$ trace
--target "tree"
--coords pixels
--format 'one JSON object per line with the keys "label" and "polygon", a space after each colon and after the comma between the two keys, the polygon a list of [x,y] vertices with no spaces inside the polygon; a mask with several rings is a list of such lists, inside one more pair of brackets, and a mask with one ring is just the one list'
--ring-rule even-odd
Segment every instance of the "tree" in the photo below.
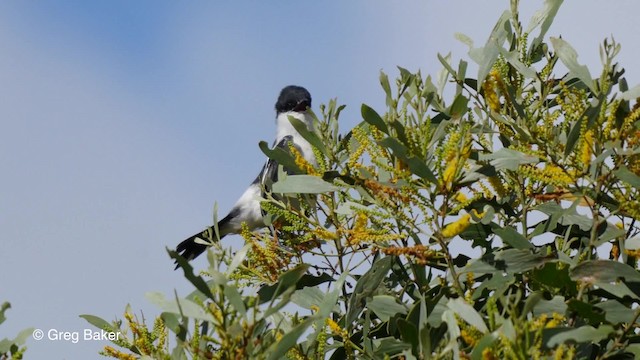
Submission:
{"label": "tree", "polygon": [[[621,67],[613,61],[621,47],[611,38],[600,47],[603,68],[595,79],[566,41],[545,35],[562,1],[549,0],[524,29],[514,0],[509,11],[504,11],[485,46],[475,47],[468,38],[460,37],[470,47],[469,56],[479,66],[476,78],[468,77],[466,60],[453,65],[449,56],[438,56],[444,70],[434,79],[399,67],[400,77],[392,83],[383,72],[379,78],[387,100],[384,113],[362,104],[362,122],[343,136],[337,129],[342,106],[333,101],[322,107],[316,132],[302,133],[315,148],[319,166],[308,165],[295,151],[262,151],[300,173],[281,177],[263,203],[272,231],[243,233],[245,246],[235,253],[214,240],[208,253],[210,268],[195,274],[191,266],[170,250],[196,291],[184,298],[167,299],[160,293],[149,297],[164,310],[150,329],[126,310],[127,327],[85,315],[90,322],[103,329],[128,332],[128,337],[103,350],[105,354],[124,359],[147,355],[156,358],[372,359],[395,358],[513,359],[546,358],[622,359],[640,355],[636,322],[640,314],[640,277],[636,260],[640,253],[640,201],[640,86],[629,90]],[[169,345],[169,334],[175,335],[175,344]]]}

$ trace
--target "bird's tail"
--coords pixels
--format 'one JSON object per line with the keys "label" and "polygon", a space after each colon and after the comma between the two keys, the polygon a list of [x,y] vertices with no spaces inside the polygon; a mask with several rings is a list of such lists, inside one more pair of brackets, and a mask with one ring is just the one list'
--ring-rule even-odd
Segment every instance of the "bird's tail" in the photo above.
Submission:
{"label": "bird's tail", "polygon": [[[183,258],[189,261],[197,257],[207,250],[208,245],[201,242],[217,241],[213,227],[209,227],[203,231],[193,235],[184,240],[177,245],[176,250]],[[226,234],[220,232],[220,239],[224,237]],[[202,241],[197,241],[196,239],[200,239]],[[176,265],[176,269],[180,266]]]}

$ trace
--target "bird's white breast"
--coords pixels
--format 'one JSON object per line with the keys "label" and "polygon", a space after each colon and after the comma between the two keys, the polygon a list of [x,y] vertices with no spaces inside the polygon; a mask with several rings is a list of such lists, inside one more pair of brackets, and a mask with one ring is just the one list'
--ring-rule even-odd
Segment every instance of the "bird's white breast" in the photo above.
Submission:
{"label": "bird's white breast", "polygon": [[311,144],[301,136],[291,123],[289,119],[289,116],[295,117],[305,123],[310,131],[313,131],[313,120],[311,116],[303,113],[291,112],[286,112],[278,115],[277,120],[277,126],[276,143],[279,143],[284,137],[289,136],[293,137],[293,142],[299,149],[306,160],[315,166],[317,164]]}

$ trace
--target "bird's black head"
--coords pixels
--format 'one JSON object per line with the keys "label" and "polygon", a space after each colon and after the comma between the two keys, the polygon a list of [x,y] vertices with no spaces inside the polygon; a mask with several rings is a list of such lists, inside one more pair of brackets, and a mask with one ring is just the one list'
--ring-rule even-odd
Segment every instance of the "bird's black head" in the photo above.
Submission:
{"label": "bird's black head", "polygon": [[291,85],[284,88],[281,92],[275,105],[275,109],[278,114],[289,111],[300,112],[306,111],[307,109],[311,107],[311,94],[304,88],[299,86]]}

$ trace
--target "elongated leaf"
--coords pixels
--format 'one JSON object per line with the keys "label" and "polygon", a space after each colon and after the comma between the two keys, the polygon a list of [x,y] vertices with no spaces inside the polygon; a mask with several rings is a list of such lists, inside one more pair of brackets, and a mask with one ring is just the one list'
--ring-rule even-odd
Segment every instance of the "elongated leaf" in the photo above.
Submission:
{"label": "elongated leaf", "polygon": [[224,288],[224,292],[229,302],[240,314],[240,315],[245,316],[247,311],[245,304],[238,290],[235,285],[231,284],[227,284]]}
{"label": "elongated leaf", "polygon": [[614,331],[613,327],[609,325],[604,325],[597,328],[590,326],[583,326],[576,329],[572,329],[552,336],[546,344],[551,348],[568,341],[573,341],[577,343],[593,342],[597,342],[606,338]]}
{"label": "elongated leaf", "polygon": [[177,314],[181,314],[189,318],[212,322],[216,322],[212,315],[206,312],[201,306],[194,302],[187,299],[173,300],[169,300],[165,298],[164,294],[157,292],[150,292],[145,294],[145,297],[152,303],[159,307],[162,311]]}
{"label": "elongated leaf", "polygon": [[299,170],[293,158],[289,152],[283,149],[276,146],[274,149],[270,149],[268,145],[264,140],[259,143],[259,147],[264,154],[269,158],[274,160],[280,165],[290,170],[294,169]]}
{"label": "elongated leaf", "polygon": [[519,249],[530,249],[534,247],[524,236],[508,225],[507,227],[499,229],[493,229],[494,233],[500,237],[503,241],[514,248]]}
{"label": "elongated leaf", "polygon": [[508,249],[492,253],[487,254],[481,258],[470,262],[464,269],[465,272],[471,272],[479,274],[493,273],[498,271],[510,274],[517,274],[531,270],[546,263],[550,259],[541,254],[533,253],[529,250],[513,249]]}
{"label": "elongated leaf", "polygon": [[361,108],[361,113],[364,120],[368,123],[374,126],[384,133],[389,135],[389,130],[387,125],[377,112],[373,109],[365,104],[363,104]]}
{"label": "elongated leaf", "polygon": [[450,299],[446,306],[450,309],[458,316],[468,323],[476,328],[483,333],[488,332],[488,329],[482,318],[478,312],[469,304],[461,298],[454,299]]}
{"label": "elongated leaf", "polygon": [[339,187],[325,181],[321,177],[310,175],[290,175],[273,184],[272,191],[276,193],[289,194],[315,194],[331,192],[340,190]]}
{"label": "elongated leaf", "polygon": [[595,83],[587,67],[578,63],[577,54],[573,47],[564,40],[560,38],[551,37],[550,40],[556,53],[562,62],[569,70],[569,74],[570,78],[577,78],[589,88],[592,92],[596,93]]}
{"label": "elongated leaf", "polygon": [[309,309],[313,306],[319,306],[322,302],[326,294],[326,293],[321,290],[317,287],[305,287],[293,293],[291,299],[293,303],[304,308]]}
{"label": "elongated leaf", "polygon": [[367,301],[367,307],[372,311],[383,321],[388,321],[390,317],[391,317],[399,313],[402,314],[407,314],[407,309],[405,305],[398,303],[396,298],[388,295],[376,295]]}
{"label": "elongated leaf", "polygon": [[0,304],[0,324],[1,324],[6,320],[5,311],[11,308],[11,306],[9,302],[3,302],[1,306]]}
{"label": "elongated leaf", "polygon": [[483,360],[483,354],[484,349],[491,347],[499,338],[498,332],[494,332],[484,335],[480,340],[474,347],[471,354],[471,360]]}
{"label": "elongated leaf", "polygon": [[601,309],[604,311],[606,319],[612,324],[623,323],[630,323],[635,317],[635,312],[638,310],[634,310],[622,304],[616,300],[610,300],[599,303],[594,306]]}
{"label": "elongated leaf", "polygon": [[610,283],[618,281],[621,278],[631,282],[640,282],[640,272],[626,264],[615,261],[607,260],[589,260],[581,263],[570,271],[570,277],[574,280],[578,280],[590,283]]}
{"label": "elongated leaf", "polygon": [[521,152],[511,149],[503,148],[493,153],[486,155],[482,154],[478,157],[482,161],[489,160],[491,165],[492,165],[498,170],[509,170],[516,171],[520,165],[527,164],[536,163],[539,161],[537,157],[525,154]]}
{"label": "elongated leaf", "polygon": [[288,271],[281,275],[277,283],[273,285],[269,286],[264,286],[258,291],[258,295],[260,300],[260,304],[271,301],[281,294],[286,290],[292,288],[304,275],[307,271],[310,265],[306,264],[302,264]]}
{"label": "elongated leaf", "polygon": [[296,345],[299,338],[313,323],[314,318],[309,317],[295,327],[289,331],[276,343],[271,347],[271,352],[270,350],[268,360],[282,359],[289,349]]}
{"label": "elongated leaf", "polygon": [[385,93],[385,97],[386,101],[385,102],[387,106],[391,106],[392,99],[392,95],[388,76],[382,71],[380,71],[380,75],[379,77],[380,83]]}
{"label": "elongated leaf", "polygon": [[230,274],[234,272],[237,268],[244,260],[245,259],[249,249],[251,248],[251,244],[247,243],[238,251],[237,251],[232,260],[232,261],[227,270],[227,274]]}
{"label": "elongated leaf", "polygon": [[364,307],[366,299],[371,296],[378,288],[380,284],[390,269],[393,259],[392,255],[377,260],[367,272],[359,279],[351,296],[349,302],[348,311],[346,315],[346,321],[349,326],[360,314]]}
{"label": "elongated leaf", "polygon": [[638,176],[634,173],[630,171],[629,170],[626,166],[621,166],[618,170],[614,171],[614,173],[618,178],[632,186],[637,189],[640,189],[640,177]]}
{"label": "elongated leaf", "polygon": [[480,48],[476,48],[469,51],[469,55],[478,65],[478,74],[477,78],[478,82],[478,86],[481,86],[496,60],[500,54],[500,50],[509,32],[507,30],[508,22],[511,17],[511,12],[505,10],[494,27],[491,34],[484,47]]}
{"label": "elongated leaf", "polygon": [[393,338],[385,338],[378,340],[374,340],[374,344],[376,347],[374,353],[376,359],[381,359],[387,356],[393,356],[407,350],[411,349],[411,345],[409,344]]}
{"label": "elongated leaf", "polygon": [[540,26],[540,31],[538,35],[531,43],[531,48],[536,47],[541,44],[558,11],[558,10],[563,2],[563,0],[545,0],[544,7],[536,12],[531,19],[527,28],[526,33],[531,33],[536,27]]}
{"label": "elongated leaf", "polygon": [[176,252],[171,250],[167,248],[167,251],[170,257],[176,261],[180,267],[184,272],[184,276],[201,292],[210,299],[213,299],[213,295],[210,288],[207,284],[201,277],[194,274],[193,268],[186,259],[185,259]]}
{"label": "elongated leaf", "polygon": [[314,147],[324,154],[327,154],[327,149],[322,141],[315,132],[309,130],[306,124],[300,120],[292,116],[289,116],[289,120],[299,134],[306,140]]}
{"label": "elongated leaf", "polygon": [[628,101],[633,100],[639,97],[640,97],[640,85],[637,85],[632,88],[624,92],[621,97],[624,100]]}
{"label": "elongated leaf", "polygon": [[426,164],[425,160],[410,156],[406,147],[396,139],[388,136],[387,138],[383,139],[378,142],[380,145],[392,150],[393,154],[402,161],[407,164],[412,173],[433,183],[437,182],[436,177]]}
{"label": "elongated leaf", "polygon": [[107,330],[112,331],[110,330],[115,330],[112,324],[101,318],[93,315],[83,314],[84,315],[79,315],[79,317],[84,319],[92,325],[99,329]]}
{"label": "elongated leaf", "polygon": [[520,55],[518,51],[513,51],[509,52],[501,47],[500,52],[504,59],[510,64],[522,75],[526,78],[533,79],[537,78],[537,73],[533,68],[529,67],[520,61],[519,58]]}

